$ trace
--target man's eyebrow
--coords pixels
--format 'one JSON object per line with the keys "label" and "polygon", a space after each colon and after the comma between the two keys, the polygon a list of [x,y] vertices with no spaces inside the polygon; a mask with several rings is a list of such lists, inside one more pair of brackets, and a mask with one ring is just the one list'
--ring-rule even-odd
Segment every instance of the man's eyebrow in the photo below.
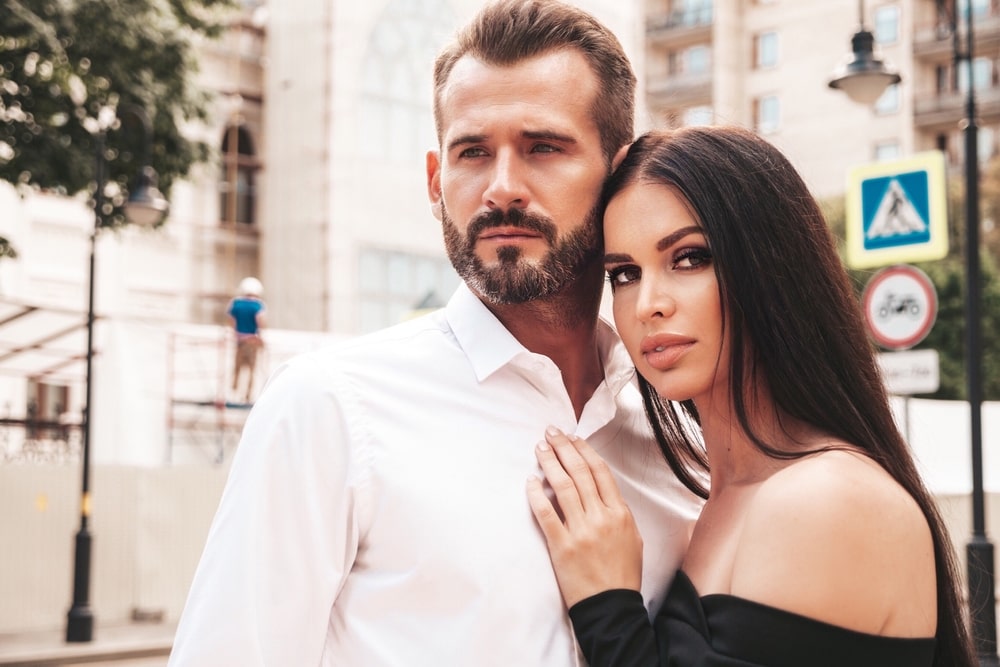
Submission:
{"label": "man's eyebrow", "polygon": [[524,131],[522,134],[525,138],[537,140],[546,140],[569,144],[577,144],[576,138],[572,136],[549,130],[540,130],[538,131]]}
{"label": "man's eyebrow", "polygon": [[487,135],[483,134],[470,134],[466,135],[462,135],[457,137],[447,144],[447,148],[449,151],[461,146],[471,144],[484,142],[487,138]]}

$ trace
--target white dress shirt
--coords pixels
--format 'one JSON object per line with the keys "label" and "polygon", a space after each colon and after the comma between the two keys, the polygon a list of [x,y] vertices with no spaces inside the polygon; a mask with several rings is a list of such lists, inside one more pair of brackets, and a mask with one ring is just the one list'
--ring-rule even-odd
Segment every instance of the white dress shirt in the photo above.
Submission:
{"label": "white dress shirt", "polygon": [[586,438],[611,465],[637,520],[645,545],[642,593],[651,611],[658,609],[687,544],[690,527],[702,504],[672,476],[651,438],[627,353],[607,323],[601,322],[599,337],[606,377],[577,420],[558,368],[548,357],[528,352],[464,285],[443,310],[294,360],[273,376],[251,411],[182,616],[170,661],[172,667],[209,666],[512,667],[583,665],[542,537],[529,508],[525,488],[528,475],[542,475],[533,452],[548,423]]}

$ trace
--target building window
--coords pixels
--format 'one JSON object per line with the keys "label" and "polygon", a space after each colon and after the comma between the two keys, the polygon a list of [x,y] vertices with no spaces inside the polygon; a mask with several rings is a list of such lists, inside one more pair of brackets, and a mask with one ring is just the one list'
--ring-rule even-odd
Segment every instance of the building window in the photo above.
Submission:
{"label": "building window", "polygon": [[242,126],[230,125],[224,133],[221,147],[222,159],[222,167],[219,185],[221,222],[231,224],[236,223],[251,224],[255,223],[255,175],[259,167],[249,132]]}
{"label": "building window", "polygon": [[683,110],[682,125],[687,126],[694,126],[711,125],[714,120],[714,113],[712,107],[708,106],[697,106]]}
{"label": "building window", "polygon": [[[991,0],[972,0],[972,14],[973,18],[983,17],[991,14]],[[968,13],[968,3],[964,0],[959,5],[959,16],[961,21],[965,20]],[[954,0],[951,3],[953,11]]]}
{"label": "building window", "polygon": [[689,26],[703,25],[711,22],[712,18],[712,0],[675,0],[671,12],[674,24]]}
{"label": "building window", "polygon": [[34,379],[29,379],[27,389],[26,422],[26,435],[29,439],[48,438],[65,440],[67,435],[65,424],[69,421],[74,421],[68,416],[69,402],[69,386],[53,384]]}
{"label": "building window", "polygon": [[443,306],[459,283],[459,279],[447,258],[370,248],[361,251],[359,259],[359,288],[362,332],[368,332],[383,328],[399,322],[418,311]]}
{"label": "building window", "polygon": [[754,37],[754,63],[756,68],[768,68],[776,66],[778,62],[778,34],[775,32],[765,32],[759,34]]}
{"label": "building window", "polygon": [[900,107],[900,95],[899,84],[894,84],[889,86],[876,102],[874,106],[875,113],[882,115],[898,112]]}
{"label": "building window", "polygon": [[889,44],[893,44],[899,40],[899,18],[900,14],[898,6],[894,5],[889,5],[876,8],[874,16],[874,35],[877,42],[884,45]]}
{"label": "building window", "polygon": [[426,66],[449,37],[449,26],[453,25],[453,13],[446,0],[392,0],[384,9],[370,37],[363,63],[360,120],[360,151],[365,157],[394,162],[408,161],[415,155],[423,155],[427,148],[436,144],[431,105],[432,69]]}
{"label": "building window", "polygon": [[705,74],[709,71],[711,56],[711,50],[706,46],[700,45],[689,48],[684,51],[683,64],[683,69],[685,73],[692,74]]}
{"label": "building window", "polygon": [[938,95],[946,94],[951,92],[951,76],[950,78],[951,67],[947,65],[937,65],[935,68],[935,84]]}
{"label": "building window", "polygon": [[997,154],[996,145],[996,132],[994,128],[990,127],[980,127],[977,134],[978,148],[978,157],[981,163],[985,164],[994,158]]}
{"label": "building window", "polygon": [[874,159],[877,161],[882,161],[898,159],[901,154],[899,142],[896,140],[890,140],[876,143],[874,147]]}
{"label": "building window", "polygon": [[[973,59],[973,74],[974,87],[976,91],[988,89],[993,85],[994,73],[994,63],[989,57],[978,57]],[[957,73],[958,87],[959,91],[964,93],[968,91],[969,81],[969,74],[967,64],[963,61],[958,67]]]}
{"label": "building window", "polygon": [[780,123],[780,103],[778,97],[774,95],[769,95],[758,98],[754,104],[754,126],[756,130],[762,134],[768,134],[777,130]]}
{"label": "building window", "polygon": [[679,51],[668,52],[667,60],[668,73],[673,76],[686,74],[693,75],[701,75],[709,73],[711,58],[711,49],[703,45],[698,45]]}

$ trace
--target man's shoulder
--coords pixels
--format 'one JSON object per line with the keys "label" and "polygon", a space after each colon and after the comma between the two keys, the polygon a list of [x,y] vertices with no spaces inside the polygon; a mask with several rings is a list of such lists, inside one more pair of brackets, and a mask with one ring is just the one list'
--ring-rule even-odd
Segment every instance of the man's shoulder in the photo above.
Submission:
{"label": "man's shoulder", "polygon": [[293,361],[306,366],[333,367],[367,366],[373,363],[381,366],[434,357],[444,353],[453,346],[453,336],[444,317],[437,311],[375,331],[325,345],[319,348],[297,355]]}

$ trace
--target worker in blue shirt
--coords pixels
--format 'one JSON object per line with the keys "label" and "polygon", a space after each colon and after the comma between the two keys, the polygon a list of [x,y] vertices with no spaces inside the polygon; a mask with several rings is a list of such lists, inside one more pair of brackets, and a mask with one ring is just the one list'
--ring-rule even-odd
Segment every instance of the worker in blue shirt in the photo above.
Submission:
{"label": "worker in blue shirt", "polygon": [[244,396],[245,402],[250,403],[255,368],[258,352],[263,345],[263,340],[260,334],[264,321],[265,305],[261,298],[263,287],[260,281],[254,277],[246,277],[240,282],[238,295],[230,301],[227,312],[232,322],[236,336],[236,348],[232,387],[234,392],[238,390],[240,377],[244,369],[248,374]]}

